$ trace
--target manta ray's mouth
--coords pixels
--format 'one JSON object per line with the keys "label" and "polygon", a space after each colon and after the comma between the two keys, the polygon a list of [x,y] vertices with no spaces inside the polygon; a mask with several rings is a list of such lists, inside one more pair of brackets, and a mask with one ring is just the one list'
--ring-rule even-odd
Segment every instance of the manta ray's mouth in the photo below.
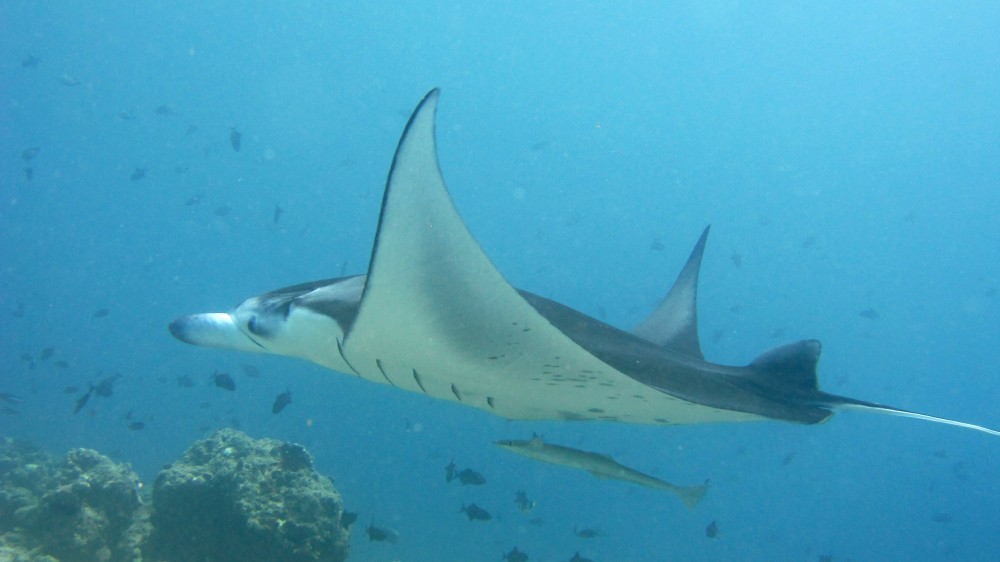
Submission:
{"label": "manta ray's mouth", "polygon": [[185,316],[172,321],[168,327],[172,335],[183,342],[199,346],[257,352],[266,352],[266,349],[240,329],[229,313],[204,313]]}

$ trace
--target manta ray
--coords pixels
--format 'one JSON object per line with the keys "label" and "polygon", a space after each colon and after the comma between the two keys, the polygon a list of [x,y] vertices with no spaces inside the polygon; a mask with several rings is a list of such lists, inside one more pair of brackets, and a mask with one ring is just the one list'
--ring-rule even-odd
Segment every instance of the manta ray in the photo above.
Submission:
{"label": "manta ray", "polygon": [[922,419],[1000,435],[997,430],[820,391],[816,371],[822,345],[813,339],[771,348],[745,366],[726,366],[705,360],[698,339],[696,300],[699,271],[709,229],[704,230],[672,288],[651,315],[631,331],[619,329],[548,298],[512,286],[491,262],[470,233],[453,204],[439,167],[435,137],[435,117],[440,91],[429,92],[413,112],[399,141],[389,172],[367,274],[320,280],[284,288],[247,299],[229,312],[197,314],[179,318],[168,325],[172,335],[185,342],[201,346],[282,355],[304,359],[342,373],[475,408],[512,420],[598,420],[645,424],[679,424],[773,420],[810,424],[826,421],[836,410],[858,409]]}

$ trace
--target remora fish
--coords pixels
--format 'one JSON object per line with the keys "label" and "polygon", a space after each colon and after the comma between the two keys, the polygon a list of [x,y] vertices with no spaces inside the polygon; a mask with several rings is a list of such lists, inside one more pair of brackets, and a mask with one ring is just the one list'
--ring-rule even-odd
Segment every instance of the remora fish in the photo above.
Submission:
{"label": "remora fish", "polygon": [[174,336],[189,344],[298,357],[357,377],[481,409],[508,419],[600,420],[652,424],[743,422],[769,419],[811,424],[823,422],[840,409],[859,409],[926,420],[999,435],[997,430],[820,391],[816,371],[821,349],[818,340],[799,341],[767,351],[745,366],[728,366],[705,361],[698,341],[696,303],[698,274],[708,230],[703,233],[672,288],[657,309],[630,334],[552,300],[512,287],[480,248],[453,205],[438,164],[434,123],[439,93],[433,89],[417,107],[401,136],[387,181],[368,274],[303,283],[248,299],[230,312],[199,314],[179,318],[168,326]]}
{"label": "remora fish", "polygon": [[678,496],[687,507],[693,509],[700,501],[707,490],[707,486],[677,486],[634,470],[618,463],[611,456],[543,442],[542,438],[537,435],[530,440],[501,440],[493,443],[504,449],[533,459],[551,464],[584,470],[601,479],[614,479],[672,493]]}

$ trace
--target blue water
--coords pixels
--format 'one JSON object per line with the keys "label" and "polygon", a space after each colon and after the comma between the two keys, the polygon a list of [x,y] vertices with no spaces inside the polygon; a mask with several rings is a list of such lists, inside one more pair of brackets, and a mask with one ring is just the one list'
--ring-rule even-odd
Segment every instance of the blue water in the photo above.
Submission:
{"label": "blue water", "polygon": [[[627,328],[641,320],[668,288],[704,224],[713,224],[701,278],[700,322],[704,352],[714,361],[742,364],[773,345],[804,338],[822,339],[821,384],[831,392],[999,427],[1000,278],[1000,4],[982,3],[699,2],[615,5],[573,3],[278,3],[214,2],[6,3],[0,10],[0,378],[0,390],[25,398],[0,418],[2,434],[30,439],[53,452],[88,446],[130,463],[146,480],[212,429],[236,425],[251,435],[303,442],[361,518],[354,534],[352,561],[495,561],[515,545],[533,560],[567,561],[576,551],[596,561],[772,560],[992,560],[1000,550],[1000,438],[902,418],[847,412],[818,427],[769,423],[658,428],[629,425],[507,422],[481,412],[349,378],[296,360],[199,349],[174,341],[165,324],[183,314],[223,309],[269,289],[366,269],[388,165],[409,112],[429,88],[442,87],[437,130],[442,168],[460,213],[485,250],[511,282]],[[690,513],[673,496],[517,458],[489,444],[497,438],[527,438],[534,431],[557,443],[613,454],[618,461],[675,483],[713,485],[703,504]],[[110,397],[98,397],[73,416],[78,390],[116,372],[123,374]],[[443,467],[452,459],[487,476],[480,489],[445,483]],[[371,519],[402,534],[399,544],[368,543],[361,529]],[[494,513],[490,523],[467,522],[457,509],[472,501]],[[209,383],[214,370],[233,373],[238,389],[231,394]],[[280,416],[270,413],[274,397],[290,388],[295,400]],[[539,504],[526,516],[511,501],[522,488]],[[573,525],[601,530],[594,540],[575,537]],[[229,146],[231,126],[243,134],[239,153]],[[176,385],[182,374],[195,380],[193,389]]]}

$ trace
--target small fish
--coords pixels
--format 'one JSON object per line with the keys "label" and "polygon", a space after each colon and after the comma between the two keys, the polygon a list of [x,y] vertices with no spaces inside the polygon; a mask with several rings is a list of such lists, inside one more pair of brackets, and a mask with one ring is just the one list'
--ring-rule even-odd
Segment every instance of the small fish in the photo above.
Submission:
{"label": "small fish", "polygon": [[147,168],[135,168],[130,177],[130,181],[136,181],[141,179],[146,176]]}
{"label": "small fish", "polygon": [[860,316],[867,319],[872,320],[879,318],[879,314],[872,308],[867,308],[859,313],[859,317]]}
{"label": "small fish", "polygon": [[64,73],[60,78],[60,83],[66,86],[72,87],[81,84],[81,82],[67,73]]}
{"label": "small fish", "polygon": [[129,110],[123,110],[118,113],[118,117],[123,120],[128,121],[134,120],[136,118],[133,112]]}
{"label": "small fish", "polygon": [[511,551],[502,556],[501,560],[505,560],[507,562],[526,562],[528,559],[528,555],[520,550],[515,546]]}
{"label": "small fish", "polygon": [[819,555],[818,560],[818,562],[833,562],[834,559],[832,555],[828,555],[824,554],[826,555]]}
{"label": "small fish", "polygon": [[242,134],[233,126],[230,133],[230,142],[232,147],[234,151],[238,152],[240,151],[242,142],[241,143]]}
{"label": "small fish", "polygon": [[201,201],[203,196],[201,194],[197,195],[196,195],[189,198],[185,201],[185,206],[192,206],[197,204]]}
{"label": "small fish", "polygon": [[94,388],[91,384],[89,389],[76,401],[75,407],[73,413],[74,415],[80,412],[87,404],[89,399],[93,392]]}
{"label": "small fish", "polygon": [[0,392],[0,401],[6,402],[12,404],[20,404],[24,402],[23,398],[10,393]]}
{"label": "small fish", "polygon": [[199,130],[198,126],[194,124],[189,124],[184,135],[189,136],[193,134]]}
{"label": "small fish", "polygon": [[473,503],[467,505],[463,504],[460,511],[465,513],[470,521],[488,521],[492,519],[492,515],[489,512]]}
{"label": "small fish", "polygon": [[227,205],[222,206],[218,207],[213,212],[215,216],[220,217],[224,217],[228,215],[232,211],[231,207]]}
{"label": "small fish", "polygon": [[25,178],[26,181],[30,182],[33,180],[34,172],[32,168],[30,167],[25,167],[23,170]]}
{"label": "small fish", "polygon": [[931,521],[938,523],[948,523],[952,521],[953,517],[950,513],[936,513],[932,516]]}
{"label": "small fish", "polygon": [[578,551],[574,554],[574,556],[568,561],[571,562],[594,562],[593,560],[581,556]]}
{"label": "small fish", "polygon": [[290,390],[286,390],[286,392],[279,394],[276,398],[272,406],[272,414],[279,414],[287,406],[292,403],[292,394]]}
{"label": "small fish", "polygon": [[546,149],[549,145],[548,141],[546,141],[542,140],[537,142],[532,145],[531,149],[534,151],[540,151]]}
{"label": "small fish", "polygon": [[167,104],[157,106],[154,111],[157,115],[164,116],[173,116],[178,115],[178,112],[171,106]]}
{"label": "small fish", "polygon": [[741,268],[742,264],[742,255],[736,252],[731,253],[731,259],[733,263],[736,268]]}
{"label": "small fish", "polygon": [[660,238],[655,238],[651,243],[650,248],[652,251],[661,252],[665,247]]}
{"label": "small fish", "polygon": [[69,363],[66,361],[62,360],[58,360],[53,363],[54,366],[58,368],[65,369],[70,367]]}
{"label": "small fish", "polygon": [[514,502],[517,506],[519,510],[525,513],[529,512],[536,506],[536,502],[530,499],[527,495],[523,490],[519,490],[515,496]]}
{"label": "small fish", "polygon": [[212,376],[213,383],[218,387],[230,391],[236,391],[236,385],[232,376],[227,373],[223,373],[215,372]]}
{"label": "small fish", "polygon": [[358,517],[358,512],[343,511],[341,519],[341,525],[343,529],[349,529],[356,521]]}
{"label": "small fish", "polygon": [[194,386],[194,382],[192,378],[188,375],[181,375],[176,378],[177,385],[184,388],[190,388]]}
{"label": "small fish", "polygon": [[141,421],[132,421],[127,424],[127,429],[134,431],[138,431],[144,429],[145,423]]}
{"label": "small fish", "polygon": [[716,538],[718,534],[718,527],[717,522],[714,520],[706,526],[705,530],[705,534],[707,538],[712,539]]}
{"label": "small fish", "polygon": [[796,453],[795,451],[792,451],[785,456],[781,462],[781,466],[787,466],[792,462],[795,457]]}
{"label": "small fish", "polygon": [[241,367],[245,375],[250,378],[259,378],[261,374],[259,369],[256,366],[248,364],[242,364]]}
{"label": "small fish", "polygon": [[30,147],[23,150],[21,156],[23,161],[29,161],[35,158],[40,152],[40,147]]}
{"label": "small fish", "polygon": [[459,472],[456,476],[462,485],[482,485],[486,483],[485,477],[481,474],[471,469],[467,468]]}
{"label": "small fish", "polygon": [[98,396],[109,397],[113,395],[113,384],[123,376],[119,373],[114,374],[101,380],[96,386],[92,386],[92,390],[95,391]]}
{"label": "small fish", "polygon": [[952,464],[951,469],[953,475],[957,480],[962,481],[967,481],[969,477],[965,469],[965,461],[959,461]]}
{"label": "small fish", "polygon": [[601,535],[600,531],[590,528],[586,528],[578,529],[575,525],[573,530],[575,535],[582,538],[589,539],[597,537]]}
{"label": "small fish", "polygon": [[806,249],[810,248],[814,246],[817,240],[816,236],[811,236],[807,238],[802,242],[802,249]]}
{"label": "small fish", "polygon": [[280,206],[276,205],[275,206],[273,214],[273,224],[278,224],[280,218],[284,211]]}
{"label": "small fish", "polygon": [[74,394],[80,391],[78,386],[71,385],[64,388],[63,392],[67,394]]}
{"label": "small fish", "polygon": [[393,529],[374,526],[374,517],[366,531],[369,541],[382,542],[387,542],[394,544],[398,542],[399,538],[399,533]]}
{"label": "small fish", "polygon": [[39,356],[39,360],[44,361],[49,359],[53,356],[55,351],[53,347],[46,347],[40,352]]}
{"label": "small fish", "polygon": [[42,60],[30,54],[28,54],[22,59],[21,64],[22,68],[33,68],[37,67]]}
{"label": "small fish", "polygon": [[446,482],[449,483],[454,480],[457,476],[457,472],[455,464],[453,458],[445,468],[445,472]]}
{"label": "small fish", "polygon": [[93,314],[94,319],[95,318],[100,318],[105,317],[109,315],[109,309],[105,308],[101,308],[96,310]]}

